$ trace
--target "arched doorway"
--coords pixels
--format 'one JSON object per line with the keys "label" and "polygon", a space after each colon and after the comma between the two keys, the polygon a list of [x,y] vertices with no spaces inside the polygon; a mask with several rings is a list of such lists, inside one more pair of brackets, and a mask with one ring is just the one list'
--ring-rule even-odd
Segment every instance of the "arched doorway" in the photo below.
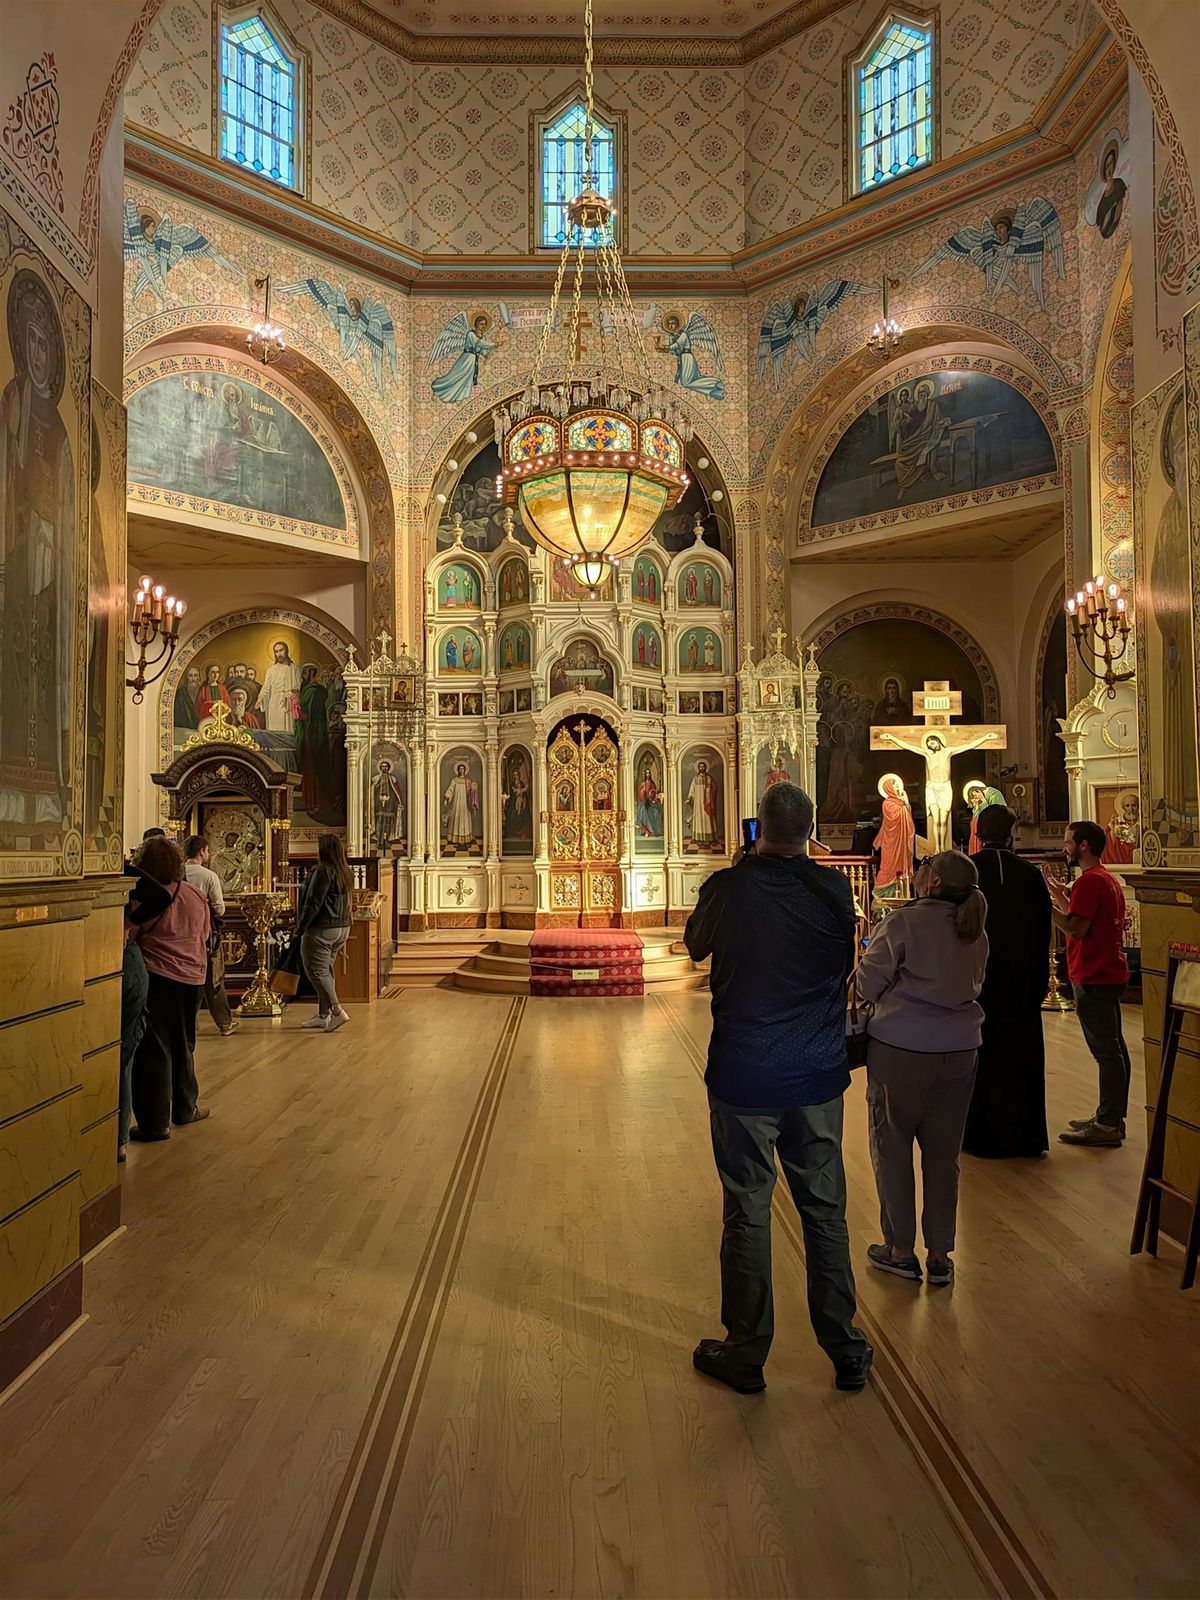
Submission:
{"label": "arched doorway", "polygon": [[549,737],[546,750],[546,780],[551,866],[551,921],[556,926],[607,927],[621,925],[620,823],[619,740],[610,725],[594,715],[573,715],[559,723]]}

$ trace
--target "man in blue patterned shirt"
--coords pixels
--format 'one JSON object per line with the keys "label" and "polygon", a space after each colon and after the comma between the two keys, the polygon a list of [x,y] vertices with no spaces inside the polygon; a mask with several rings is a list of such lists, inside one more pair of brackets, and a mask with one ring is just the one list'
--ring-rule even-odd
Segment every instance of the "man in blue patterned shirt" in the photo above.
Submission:
{"label": "man in blue patterned shirt", "polygon": [[736,866],[714,874],[704,883],[684,936],[694,961],[711,955],[712,1027],[706,1076],[714,1153],[725,1196],[721,1256],[723,1340],[703,1339],[692,1356],[695,1368],[743,1393],[760,1392],[774,1328],[771,1271],[771,1203],[778,1155],[803,1225],[810,1316],[818,1342],[834,1364],[838,1389],[862,1390],[872,1361],[871,1345],[854,1323],[856,1296],[845,1216],[846,1186],[842,1152],[843,1096],[849,1082],[845,1045],[846,990],[857,936],[852,892],[844,875],[810,861],[805,851],[815,815],[811,798],[794,784],[781,782],[768,789],[760,802],[758,841]]}

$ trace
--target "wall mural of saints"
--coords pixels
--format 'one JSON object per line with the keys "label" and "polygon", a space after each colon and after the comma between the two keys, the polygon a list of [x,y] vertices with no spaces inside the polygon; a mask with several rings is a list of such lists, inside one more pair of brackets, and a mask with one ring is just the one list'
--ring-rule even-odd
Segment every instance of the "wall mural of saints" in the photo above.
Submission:
{"label": "wall mural of saints", "polygon": [[662,855],[665,842],[664,817],[664,761],[661,751],[654,745],[643,745],[637,752],[634,767],[635,799],[634,834],[634,847],[637,854]]}
{"label": "wall mural of saints", "polygon": [[[675,309],[660,313],[657,303],[652,303],[643,314],[643,330],[655,329],[654,349],[675,358],[675,384],[714,402],[725,399],[724,363],[718,336],[710,321],[699,311],[685,317],[681,310]],[[708,376],[702,372],[697,352],[707,357],[716,369]]]}
{"label": "wall mural of saints", "polygon": [[[467,400],[479,383],[481,364],[498,348],[498,339],[494,334],[496,319],[488,310],[476,309],[468,313],[460,310],[453,315],[436,336],[427,361],[427,370],[431,371],[449,360],[451,365],[431,380],[430,387],[434,398],[451,405]],[[506,302],[496,303],[496,314],[504,331],[512,330],[512,314]]]}
{"label": "wall mural of saints", "polygon": [[1134,407],[1135,525],[1139,587],[1138,670],[1140,734],[1143,747],[1143,865],[1172,864],[1174,851],[1200,849],[1200,803],[1198,799],[1197,736],[1194,701],[1196,690],[1196,641],[1194,637],[1193,594],[1197,581],[1194,544],[1189,543],[1184,384],[1180,383],[1153,392]]}
{"label": "wall mural of saints", "polygon": [[293,626],[272,622],[236,623],[211,639],[187,664],[174,695],[174,741],[177,754],[188,737],[210,719],[218,702],[228,708],[231,722],[249,731],[259,749],[285,770],[300,774],[302,784],[294,802],[293,823],[298,826],[346,826],[346,692],[340,662],[324,644]]}
{"label": "wall mural of saints", "polygon": [[644,553],[640,553],[635,558],[632,578],[631,593],[636,602],[657,605],[662,601],[663,581],[662,572],[655,561]]}
{"label": "wall mural of saints", "polygon": [[168,274],[182,261],[211,260],[220,268],[240,279],[242,274],[239,268],[192,225],[174,223],[171,217],[148,204],[125,200],[123,251],[126,261],[135,263],[136,274],[129,296],[131,303],[148,291],[162,307],[168,302]]}
{"label": "wall mural of saints", "polygon": [[482,645],[478,637],[472,630],[464,628],[454,628],[441,635],[438,646],[438,670],[443,673],[480,674],[484,669]]}
{"label": "wall mural of saints", "polygon": [[529,574],[527,564],[521,558],[515,558],[504,563],[499,575],[498,586],[499,607],[502,609],[508,606],[524,604],[529,600]]}
{"label": "wall mural of saints", "polygon": [[125,468],[125,409],[118,399],[96,383],[92,383],[91,490],[88,547],[88,603],[86,633],[84,816],[85,870],[119,869],[122,851],[122,805],[124,781],[119,733],[124,689],[125,595],[122,568],[125,547],[126,489]]}
{"label": "wall mural of saints", "polygon": [[74,875],[84,865],[81,837],[83,740],[78,724],[84,681],[85,632],[79,610],[87,554],[86,533],[90,497],[91,411],[89,384],[90,322],[86,305],[44,259],[14,221],[0,218],[0,241],[7,221],[8,254],[0,257],[0,298],[5,310],[0,358],[0,803],[0,871],[13,868],[13,875]]}
{"label": "wall mural of saints", "polygon": [[437,581],[437,603],[439,609],[461,609],[478,610],[482,606],[483,592],[483,582],[480,572],[469,563],[464,562],[446,566],[439,573]]}
{"label": "wall mural of saints", "polygon": [[1086,194],[1084,205],[1085,222],[1097,229],[1103,239],[1111,238],[1122,218],[1127,193],[1131,165],[1127,145],[1116,128],[1108,130],[1101,142],[1097,173]]}
{"label": "wall mural of saints", "polygon": [[713,630],[706,628],[692,628],[685,631],[680,639],[678,650],[678,669],[681,673],[718,672],[722,670],[721,640]]}
{"label": "wall mural of saints", "polygon": [[722,585],[721,574],[709,562],[692,562],[684,568],[677,581],[677,600],[679,605],[686,608],[707,607],[720,607],[722,603]]}
{"label": "wall mural of saints", "polygon": [[256,383],[232,375],[233,369],[224,373],[200,371],[169,373],[131,393],[128,405],[128,474],[130,482],[158,491],[213,502],[212,512],[218,516],[222,505],[339,531],[348,529],[346,509],[336,475],[318,441],[277,395],[265,393]]}
{"label": "wall mural of saints", "polygon": [[657,629],[648,623],[639,623],[634,630],[631,648],[631,660],[633,665],[640,668],[661,669],[664,661],[664,654],[662,641]]}
{"label": "wall mural of saints", "polygon": [[521,746],[512,746],[505,752],[501,762],[502,852],[505,856],[528,856],[533,854],[533,772],[532,758],[528,750]]}
{"label": "wall mural of saints", "polygon": [[441,828],[440,837],[440,854],[444,857],[477,857],[483,854],[482,781],[482,763],[478,752],[467,747],[459,747],[444,755],[441,762],[439,791]]}
{"label": "wall mural of saints", "polygon": [[373,374],[376,387],[382,395],[398,375],[397,352],[393,322],[384,304],[367,296],[361,296],[321,279],[309,278],[292,283],[276,285],[274,291],[277,298],[305,294],[324,314],[340,339],[340,356],[347,361],[356,361]]}
{"label": "wall mural of saints", "polygon": [[1006,206],[990,217],[983,217],[978,226],[966,225],[942,243],[912,272],[914,280],[943,261],[968,263],[984,275],[990,301],[1006,290],[1021,297],[1028,282],[1039,307],[1045,308],[1043,262],[1048,257],[1060,281],[1066,274],[1061,223],[1055,207],[1046,198],[1035,196],[1014,206]]}
{"label": "wall mural of saints", "polygon": [[846,298],[877,292],[871,286],[844,279],[828,280],[815,294],[800,289],[791,298],[775,301],[767,309],[761,326],[758,347],[758,383],[763,384],[770,366],[772,388],[778,390],[786,369],[790,371],[802,359],[810,364],[814,360],[817,337],[824,325]]}
{"label": "wall mural of saints", "polygon": [[682,798],[684,854],[723,854],[725,849],[724,800],[721,757],[709,746],[696,746],[683,756],[680,766],[680,790]]}
{"label": "wall mural of saints", "polygon": [[825,526],[858,517],[889,512],[901,505],[932,501],[968,490],[1029,479],[1056,471],[1055,450],[1044,422],[1023,394],[1004,381],[982,372],[931,372],[895,385],[854,420],[836,445],[822,471],[813,506],[812,525]]}
{"label": "wall mural of saints", "polygon": [[590,638],[581,636],[569,641],[561,656],[551,664],[549,678],[551,696],[574,690],[604,694],[611,697],[614,693],[614,677],[613,668]]}
{"label": "wall mural of saints", "polygon": [[500,635],[497,647],[499,672],[503,673],[511,671],[528,669],[531,665],[532,655],[531,635],[528,628],[522,623],[512,623],[505,627]]}
{"label": "wall mural of saints", "polygon": [[409,816],[408,799],[408,757],[394,741],[380,740],[372,745],[368,770],[369,836],[373,847],[381,854],[407,853]]}

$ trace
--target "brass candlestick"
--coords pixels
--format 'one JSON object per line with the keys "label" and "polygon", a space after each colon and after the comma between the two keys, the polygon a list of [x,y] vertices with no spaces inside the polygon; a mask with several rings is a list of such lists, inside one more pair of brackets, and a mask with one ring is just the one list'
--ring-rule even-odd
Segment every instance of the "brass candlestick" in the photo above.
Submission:
{"label": "brass candlestick", "polygon": [[251,984],[235,1013],[240,1017],[280,1017],[283,1009],[279,998],[269,986],[269,956],[272,926],[291,907],[288,894],[274,891],[241,894],[240,905],[255,934],[257,969]]}
{"label": "brass candlestick", "polygon": [[[1066,1014],[1074,1011],[1073,996],[1065,990],[1059,971],[1058,956],[1060,945],[1059,931],[1052,922],[1050,936],[1050,952],[1049,975],[1047,991],[1041,1005],[1042,1011]],[[1064,863],[1059,858],[1052,858],[1048,863],[1054,878],[1065,885],[1068,880],[1068,873]]]}

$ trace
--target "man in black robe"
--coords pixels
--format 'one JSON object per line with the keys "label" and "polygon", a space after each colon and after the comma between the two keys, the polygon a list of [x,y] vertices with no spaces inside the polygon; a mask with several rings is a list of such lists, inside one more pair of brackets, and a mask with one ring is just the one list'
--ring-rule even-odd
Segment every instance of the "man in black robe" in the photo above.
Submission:
{"label": "man in black robe", "polygon": [[980,811],[976,826],[981,848],[973,858],[988,908],[987,927],[989,954],[980,1000],[984,1013],[976,1079],[963,1144],[965,1152],[981,1157],[1039,1157],[1049,1149],[1045,1103],[1045,1063],[1041,1005],[1048,988],[1052,905],[1039,869],[1011,850],[1017,819],[1007,806],[991,805]]}

